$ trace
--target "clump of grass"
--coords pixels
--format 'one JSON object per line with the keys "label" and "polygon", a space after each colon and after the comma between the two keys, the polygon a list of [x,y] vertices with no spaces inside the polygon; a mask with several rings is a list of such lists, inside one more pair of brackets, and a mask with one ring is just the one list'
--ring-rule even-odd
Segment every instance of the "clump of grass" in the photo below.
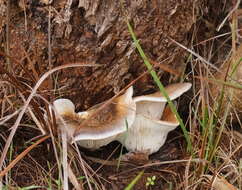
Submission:
{"label": "clump of grass", "polygon": [[[187,164],[187,172],[185,176],[183,176],[185,179],[184,187],[192,186],[197,187],[203,186],[201,182],[199,185],[199,180],[201,176],[207,173],[211,173],[212,172],[215,176],[229,161],[223,163],[219,154],[221,154],[220,149],[221,149],[220,144],[222,137],[226,130],[227,120],[230,110],[230,105],[225,106],[225,109],[221,118],[221,108],[224,103],[225,99],[225,89],[227,95],[230,94],[230,100],[233,92],[227,93],[233,89],[241,90],[242,88],[241,84],[239,84],[230,80],[222,80],[217,78],[199,77],[195,76],[195,78],[199,78],[204,89],[206,89],[204,82],[209,81],[210,83],[221,84],[223,86],[221,91],[220,96],[213,105],[206,102],[210,99],[206,97],[201,98],[202,102],[201,104],[197,103],[197,108],[195,109],[199,110],[200,108],[202,114],[197,114],[200,113],[195,111],[190,113],[194,113],[195,117],[194,120],[197,119],[194,123],[198,123],[198,127],[201,127],[201,131],[197,132],[200,133],[197,137],[198,142],[201,142],[201,146],[198,144],[192,144],[191,139],[177,111],[167,95],[162,84],[139,43],[131,26],[128,20],[126,20],[128,27],[130,33],[135,45],[147,68],[163,95],[167,98],[169,106],[178,119],[180,123],[182,129],[187,143],[187,149],[191,152],[193,157],[199,156],[205,162],[200,162],[197,164]],[[207,69],[207,73],[211,73],[208,67],[215,68],[217,72],[221,72],[219,69],[198,54],[193,52],[192,49],[188,51],[201,60],[201,61],[206,63],[205,70]],[[228,74],[228,78],[233,78],[233,74],[236,72],[241,61],[241,57],[240,59],[230,66],[232,68]],[[238,151],[239,146],[232,154],[226,155],[230,160],[232,155]],[[193,168],[194,172],[190,171],[190,169]],[[204,93],[200,96],[206,96]],[[189,177],[190,172],[193,174]],[[231,33],[233,34],[236,32],[232,31]],[[187,50],[184,46],[180,45]],[[238,172],[235,169],[234,172]],[[233,35],[233,39],[235,38]]]}

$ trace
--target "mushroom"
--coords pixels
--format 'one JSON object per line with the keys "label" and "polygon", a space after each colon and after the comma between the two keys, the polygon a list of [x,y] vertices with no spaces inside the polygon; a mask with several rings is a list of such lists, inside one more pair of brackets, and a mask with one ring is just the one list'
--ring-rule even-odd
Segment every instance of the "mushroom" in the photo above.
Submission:
{"label": "mushroom", "polygon": [[[175,115],[173,114],[168,106],[166,106],[167,100],[160,92],[157,92],[149,95],[139,96],[132,99],[136,104],[136,115],[135,120],[132,126],[128,128],[127,132],[119,135],[117,139],[130,151],[139,152],[144,152],[148,154],[151,154],[158,151],[163,144],[164,144],[168,134],[170,131],[175,129],[179,124],[178,120],[177,120]],[[178,84],[173,84],[166,87],[166,91],[170,99],[173,100],[177,98],[191,88],[191,83],[176,83]]]}
{"label": "mushroom", "polygon": [[[160,92],[158,92],[148,95],[140,96],[132,98],[133,93],[133,89],[131,86],[124,94],[115,99],[112,103],[108,105],[102,110],[96,114],[95,113],[102,103],[84,112],[75,113],[75,106],[69,99],[59,99],[54,102],[54,106],[57,112],[64,120],[64,125],[59,118],[58,121],[58,125],[62,127],[66,124],[67,128],[67,133],[71,136],[75,136],[72,138],[85,148],[96,149],[109,143],[115,140],[117,140],[125,146],[129,151],[140,152],[144,152],[148,154],[151,154],[158,151],[165,141],[169,132],[175,129],[179,124],[177,119],[168,106],[166,106],[167,100]],[[176,83],[178,84],[173,84],[166,87],[166,91],[170,99],[173,100],[177,98],[191,88],[191,83]],[[85,126],[81,126],[83,121],[87,121]],[[125,126],[127,122],[129,126]],[[78,127],[77,133],[75,132]]]}
{"label": "mushroom", "polygon": [[[53,102],[54,106],[57,113],[62,118],[57,119],[57,123],[62,129],[65,128],[69,137],[73,137],[73,141],[77,141],[83,147],[92,149],[96,149],[107,144],[116,139],[117,135],[124,133],[127,129],[126,122],[128,125],[128,127],[131,126],[134,121],[135,117],[136,105],[132,99],[133,91],[133,87],[130,87],[124,94],[116,98],[109,104],[103,108],[100,112],[96,112],[97,108],[102,104],[100,104],[89,110],[82,112],[76,113],[74,104],[70,100],[66,99],[58,99]],[[81,124],[86,121],[84,126]],[[64,122],[60,120],[63,118]]]}

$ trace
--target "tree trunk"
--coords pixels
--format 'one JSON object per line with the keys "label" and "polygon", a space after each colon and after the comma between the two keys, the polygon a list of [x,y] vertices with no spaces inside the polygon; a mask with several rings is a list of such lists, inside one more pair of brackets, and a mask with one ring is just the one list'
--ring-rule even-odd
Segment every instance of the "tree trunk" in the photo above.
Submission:
{"label": "tree trunk", "polygon": [[[157,0],[153,1],[143,0],[127,0],[123,1],[117,0],[82,0],[78,1],[74,0],[55,0],[48,5],[46,0],[34,1],[30,0],[24,1],[20,0],[17,5],[16,1],[10,3],[10,34],[9,32],[10,55],[22,61],[22,63],[37,79],[49,69],[59,65],[78,62],[99,64],[103,67],[95,68],[79,68],[62,70],[54,75],[51,88],[57,87],[55,96],[60,96],[69,98],[74,101],[79,110],[84,110],[97,103],[104,101],[118,92],[127,84],[145,71],[147,71],[140,56],[136,50],[128,30],[125,19],[128,18],[140,42],[145,53],[152,62],[160,63],[176,70],[176,72],[181,73],[185,67],[186,52],[171,41],[169,37],[184,45],[188,44],[186,37],[193,23],[196,22],[198,2],[191,0]],[[151,78],[148,75],[135,85],[135,93],[140,94],[144,93],[148,90],[152,90],[155,86]],[[169,75],[161,69],[156,69],[163,82],[167,84],[169,79]],[[13,64],[12,69],[21,73],[19,65]],[[48,46],[48,33],[50,38],[50,46]]]}

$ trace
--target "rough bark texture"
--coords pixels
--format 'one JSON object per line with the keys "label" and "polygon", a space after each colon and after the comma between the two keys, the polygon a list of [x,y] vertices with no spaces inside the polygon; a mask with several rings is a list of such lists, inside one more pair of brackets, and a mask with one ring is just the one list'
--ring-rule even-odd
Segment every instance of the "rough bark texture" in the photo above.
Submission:
{"label": "rough bark texture", "polygon": [[[61,88],[57,91],[57,95],[68,97],[74,101],[79,109],[85,109],[110,97],[146,70],[142,60],[136,50],[132,42],[125,20],[127,15],[145,52],[150,59],[156,62],[166,61],[163,63],[169,65],[179,71],[183,71],[185,66],[184,59],[186,55],[185,51],[178,47],[167,38],[167,36],[185,45],[187,44],[186,37],[192,25],[196,20],[196,9],[197,5],[196,1],[190,0],[183,1],[179,0],[156,0],[154,1],[142,0],[135,1],[127,0],[123,2],[119,0],[84,0],[76,1],[54,0],[48,8],[45,0],[37,1],[28,0],[26,1],[11,1],[10,6],[10,55],[22,61],[26,68],[38,78],[40,76],[49,69],[59,65],[76,62],[93,63],[102,64],[100,68],[84,68],[62,70],[55,76],[51,86]],[[147,77],[135,87],[136,93],[140,94],[150,89],[154,88],[152,80]],[[51,39],[51,65],[48,61],[48,34],[49,30]],[[167,84],[168,76],[160,79]],[[161,78],[164,74],[162,70],[157,70]],[[51,16],[49,29],[48,22],[49,14]],[[3,19],[2,23],[6,23]],[[20,67],[16,65],[12,67]],[[2,3],[3,7],[6,5]]]}

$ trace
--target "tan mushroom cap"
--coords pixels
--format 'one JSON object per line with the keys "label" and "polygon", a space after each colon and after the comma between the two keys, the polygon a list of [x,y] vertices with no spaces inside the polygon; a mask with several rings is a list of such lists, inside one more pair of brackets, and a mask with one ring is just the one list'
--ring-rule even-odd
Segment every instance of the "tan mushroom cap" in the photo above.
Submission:
{"label": "tan mushroom cap", "polygon": [[[132,99],[133,92],[133,88],[131,86],[124,94],[114,99],[113,101],[98,112],[95,110],[99,107],[84,112],[74,113],[75,106],[71,101],[67,99],[59,99],[54,102],[55,109],[56,109],[58,114],[63,118],[66,124],[68,133],[70,136],[74,136],[74,141],[89,140],[96,140],[105,139],[119,134],[126,131],[127,127],[126,126],[126,122],[131,126],[134,120],[135,116],[136,106]],[[57,125],[63,126],[65,124],[61,124],[60,120]],[[81,126],[84,122],[85,120],[85,125]]]}
{"label": "tan mushroom cap", "polygon": [[85,119],[88,120],[85,126],[80,127],[79,131],[77,131],[77,135],[74,137],[76,141],[81,140],[94,140],[107,138],[124,132],[127,130],[126,121],[131,126],[135,118],[136,105],[132,100],[133,91],[133,87],[130,87],[124,94],[116,98],[108,105],[104,107],[101,111],[96,114],[96,109],[89,110],[85,114]]}

